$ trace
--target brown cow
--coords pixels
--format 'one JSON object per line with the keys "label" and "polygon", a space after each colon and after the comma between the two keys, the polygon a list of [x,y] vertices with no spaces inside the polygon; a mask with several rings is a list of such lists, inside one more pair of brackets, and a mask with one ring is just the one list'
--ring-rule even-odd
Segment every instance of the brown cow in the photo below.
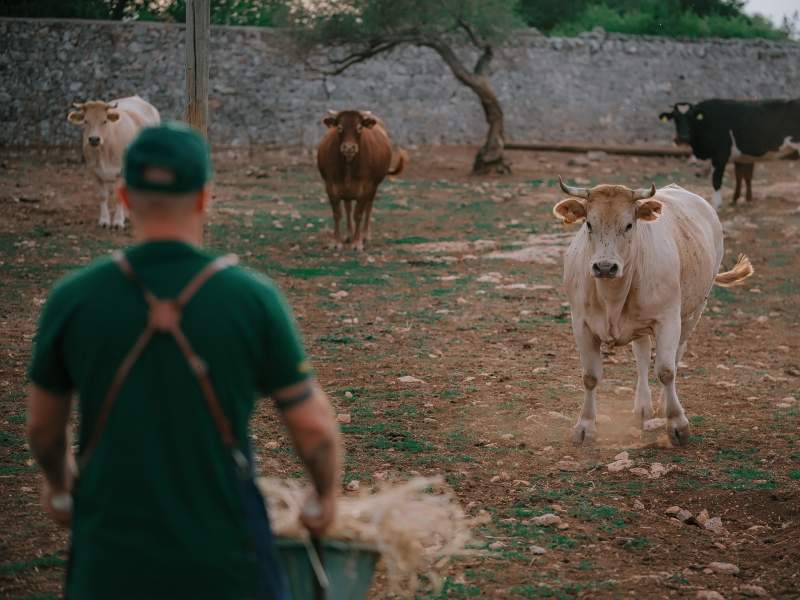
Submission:
{"label": "brown cow", "polygon": [[[320,173],[325,182],[326,189],[333,212],[334,224],[334,247],[341,250],[343,243],[340,233],[343,200],[347,220],[348,240],[356,251],[363,251],[364,243],[370,240],[370,223],[374,199],[379,185],[387,174],[394,175],[402,172],[406,158],[405,152],[400,151],[396,168],[391,169],[392,150],[389,138],[382,123],[369,111],[344,110],[337,113],[332,111],[321,121],[329,128],[318,148],[317,160]],[[356,201],[355,212],[351,211],[352,201]]]}

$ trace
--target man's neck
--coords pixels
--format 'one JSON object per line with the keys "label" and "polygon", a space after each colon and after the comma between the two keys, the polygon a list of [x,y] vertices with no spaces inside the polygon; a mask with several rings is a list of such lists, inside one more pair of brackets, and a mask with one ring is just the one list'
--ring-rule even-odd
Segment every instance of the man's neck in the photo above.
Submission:
{"label": "man's neck", "polygon": [[153,224],[134,226],[134,238],[140,242],[165,241],[177,241],[186,243],[195,246],[202,246],[203,237],[202,232],[202,226],[196,227],[175,227],[168,224],[163,224],[153,223]]}

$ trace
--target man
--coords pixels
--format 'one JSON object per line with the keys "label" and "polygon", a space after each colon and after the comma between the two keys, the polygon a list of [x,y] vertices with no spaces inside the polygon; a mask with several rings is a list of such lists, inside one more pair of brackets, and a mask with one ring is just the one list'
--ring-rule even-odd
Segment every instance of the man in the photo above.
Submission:
{"label": "man", "polygon": [[[138,244],[111,259],[102,259],[58,282],[42,313],[29,372],[32,385],[28,406],[28,434],[31,450],[44,471],[43,507],[59,524],[72,526],[72,544],[65,591],[68,598],[287,598],[287,592],[260,496],[253,483],[248,424],[257,397],[269,396],[275,401],[317,492],[302,520],[315,537],[323,533],[333,519],[340,464],[337,430],[327,396],[314,384],[292,317],[279,292],[268,279],[233,265],[227,257],[216,259],[200,248],[209,197],[210,161],[206,141],[187,126],[170,124],[144,129],[126,151],[119,197],[128,209]],[[70,450],[68,424],[73,391],[80,397],[79,476]]]}

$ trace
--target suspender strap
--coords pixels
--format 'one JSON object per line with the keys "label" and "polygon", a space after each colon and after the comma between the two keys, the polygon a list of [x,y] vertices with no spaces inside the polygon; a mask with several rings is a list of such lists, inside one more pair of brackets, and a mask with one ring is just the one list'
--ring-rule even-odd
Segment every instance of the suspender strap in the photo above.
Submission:
{"label": "suspender strap", "polygon": [[232,452],[240,469],[247,468],[247,461],[237,447],[231,424],[224,413],[210,379],[206,362],[196,353],[181,328],[180,323],[183,309],[202,286],[216,273],[239,262],[235,255],[222,256],[212,261],[189,282],[175,299],[160,299],[143,285],[123,253],[119,251],[114,253],[113,259],[125,276],[139,287],[148,305],[149,311],[146,328],[123,360],[115,374],[106,394],[91,435],[79,458],[80,467],[85,467],[100,440],[115,402],[129,373],[154,335],[158,333],[169,333],[173,337],[198,381],[209,410],[223,442]]}

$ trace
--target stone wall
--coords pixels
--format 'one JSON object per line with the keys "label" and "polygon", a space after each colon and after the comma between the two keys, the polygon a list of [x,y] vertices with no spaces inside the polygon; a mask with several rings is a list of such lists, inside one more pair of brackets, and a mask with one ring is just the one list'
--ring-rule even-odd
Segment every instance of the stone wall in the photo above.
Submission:
{"label": "stone wall", "polygon": [[[753,40],[676,41],[672,39],[592,33],[573,38],[548,38],[526,30],[497,52],[491,79],[507,114],[507,139],[517,141],[670,142],[673,128],[659,123],[656,115],[677,101],[694,101],[711,97],[758,98],[800,96],[800,43]],[[402,144],[479,143],[486,128],[476,96],[457,82],[438,57],[428,49],[406,48],[356,66],[341,76],[324,78],[302,67],[283,32],[258,28],[213,27],[211,43],[211,139],[219,145],[314,145],[323,131],[320,120],[327,108],[369,107],[386,121],[394,139]],[[80,138],[79,128],[67,124],[66,115],[70,102],[98,98],[108,99],[137,93],[154,104],[165,118],[179,118],[184,108],[184,31],[181,25],[112,22],[0,19],[0,145],[74,145]],[[471,62],[475,59],[468,51],[462,53]]]}

